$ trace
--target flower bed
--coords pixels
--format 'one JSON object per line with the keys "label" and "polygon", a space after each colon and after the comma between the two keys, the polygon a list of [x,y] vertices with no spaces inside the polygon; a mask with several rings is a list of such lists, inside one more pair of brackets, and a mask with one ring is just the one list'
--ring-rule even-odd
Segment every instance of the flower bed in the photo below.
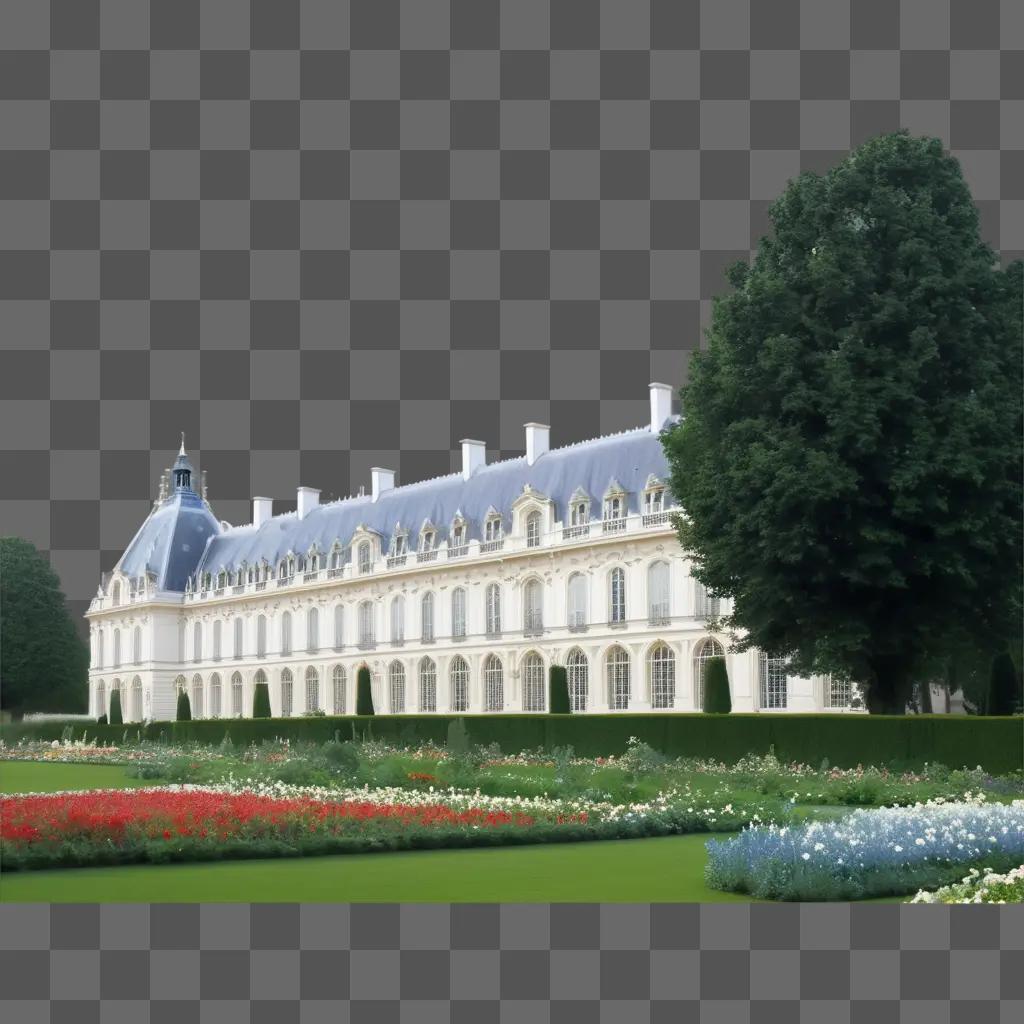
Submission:
{"label": "flower bed", "polygon": [[709,859],[705,877],[713,888],[747,893],[760,898],[792,900],[854,899],[911,892],[920,887],[934,887],[959,878],[966,866],[984,864],[1003,870],[1018,865],[1024,857],[1024,801],[1002,804],[986,804],[980,796],[956,803],[936,801],[904,808],[860,809],[836,822],[815,822],[799,827],[760,826],[748,828],[732,840],[708,842]]}
{"label": "flower bed", "polygon": [[987,869],[980,870],[973,868],[961,881],[932,892],[921,890],[908,903],[938,903],[949,904],[972,903],[1024,903],[1024,863],[1004,874],[998,874]]}

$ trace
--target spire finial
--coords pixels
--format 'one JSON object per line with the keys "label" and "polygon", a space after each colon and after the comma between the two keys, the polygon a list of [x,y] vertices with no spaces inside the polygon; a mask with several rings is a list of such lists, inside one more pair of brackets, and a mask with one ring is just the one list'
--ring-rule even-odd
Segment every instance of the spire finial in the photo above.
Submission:
{"label": "spire finial", "polygon": [[185,449],[185,434],[183,430],[181,433],[181,444],[179,454],[183,456],[186,454]]}

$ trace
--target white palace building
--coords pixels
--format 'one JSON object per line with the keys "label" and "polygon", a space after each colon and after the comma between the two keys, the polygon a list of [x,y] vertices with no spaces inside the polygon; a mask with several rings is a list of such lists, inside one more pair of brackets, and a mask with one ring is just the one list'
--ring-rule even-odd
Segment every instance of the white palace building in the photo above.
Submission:
{"label": "white palace building", "polygon": [[635,711],[693,712],[702,708],[704,664],[712,655],[726,655],[734,711],[818,711],[849,708],[851,688],[825,678],[786,677],[783,662],[756,651],[729,653],[727,638],[708,629],[723,608],[694,580],[672,524],[667,462],[658,433],[672,420],[670,387],[650,384],[650,424],[614,435],[549,450],[549,427],[526,423],[525,456],[487,465],[483,440],[463,440],[461,473],[395,487],[393,470],[374,468],[371,493],[321,505],[317,489],[299,486],[296,511],[273,516],[271,498],[254,497],[252,523],[234,526],[216,519],[183,448],[163,479],[155,505],[109,577],[104,579],[87,613],[91,639],[90,709],[97,716],[108,712],[111,691],[120,690],[124,721],[174,719],[178,689],[188,689],[193,718],[251,716],[255,682],[268,682],[273,716],[355,713],[357,670],[370,667],[375,711],[386,714],[541,712],[546,710],[549,665],[565,665],[574,713]]}

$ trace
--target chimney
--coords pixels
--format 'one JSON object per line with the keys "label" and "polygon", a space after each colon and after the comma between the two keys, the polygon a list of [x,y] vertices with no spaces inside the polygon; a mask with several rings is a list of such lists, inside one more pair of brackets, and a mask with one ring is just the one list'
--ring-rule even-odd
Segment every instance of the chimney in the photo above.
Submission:
{"label": "chimney", "polygon": [[526,457],[528,465],[533,465],[536,460],[549,450],[550,426],[538,423],[531,422],[525,424],[526,444]]}
{"label": "chimney", "polygon": [[378,467],[371,467],[372,493],[372,501],[377,501],[381,494],[394,488],[395,471]]}
{"label": "chimney", "polygon": [[462,474],[464,480],[468,480],[475,472],[486,464],[486,449],[485,442],[477,440],[463,439],[460,442],[462,449]]}
{"label": "chimney", "polygon": [[318,507],[320,490],[309,487],[299,486],[297,490],[297,518],[300,520],[304,519],[309,512]]}
{"label": "chimney", "polygon": [[258,528],[268,521],[272,518],[272,498],[266,497],[253,497],[253,525]]}
{"label": "chimney", "polygon": [[653,434],[660,432],[666,421],[671,415],[672,390],[670,386],[662,383],[651,383],[649,387],[650,391],[650,409],[651,415],[650,428]]}

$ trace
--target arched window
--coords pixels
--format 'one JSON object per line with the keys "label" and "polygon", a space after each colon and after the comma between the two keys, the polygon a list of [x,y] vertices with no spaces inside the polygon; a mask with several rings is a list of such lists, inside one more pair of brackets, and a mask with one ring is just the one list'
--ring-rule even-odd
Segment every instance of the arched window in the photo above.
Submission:
{"label": "arched window", "polygon": [[236,660],[240,660],[243,656],[244,648],[244,628],[243,619],[239,617],[234,619],[233,655]]}
{"label": "arched window", "polygon": [[430,657],[425,657],[420,660],[419,667],[419,712],[436,712],[437,708],[436,693],[436,667],[434,662]]}
{"label": "arched window", "polygon": [[198,719],[203,717],[204,698],[202,677],[198,674],[194,674],[192,682],[191,707],[192,717]]}
{"label": "arched window", "polygon": [[121,585],[120,581],[115,581],[112,588],[112,602],[115,607],[121,605]]}
{"label": "arched window", "polygon": [[430,643],[434,642],[435,636],[434,613],[434,597],[433,593],[426,593],[421,600],[421,641],[425,643]]}
{"label": "arched window", "polygon": [[625,570],[620,567],[616,567],[609,573],[609,625],[625,624],[626,618]]}
{"label": "arched window", "polygon": [[218,673],[214,673],[211,677],[210,684],[209,717],[218,719],[221,715],[221,678]]}
{"label": "arched window", "polygon": [[459,587],[452,591],[452,639],[461,639],[466,637],[466,597],[464,588]]}
{"label": "arched window", "polygon": [[141,722],[143,717],[142,709],[143,705],[143,691],[141,677],[135,676],[131,683],[129,716],[131,721],[137,722]]}
{"label": "arched window", "polygon": [[319,674],[314,666],[307,666],[305,673],[305,700],[306,698],[305,711],[310,712],[320,710]]}
{"label": "arched window", "polygon": [[669,566],[666,561],[655,561],[648,568],[648,600],[649,620],[650,624],[667,624],[670,615]]}
{"label": "arched window", "polygon": [[293,706],[293,675],[289,668],[281,671],[281,717],[291,717]]}
{"label": "arched window", "polygon": [[666,709],[674,707],[675,701],[675,655],[666,644],[659,642],[652,647],[648,654],[647,661],[648,686],[653,709]]}
{"label": "arched window", "polygon": [[174,685],[175,691],[175,696],[181,693],[187,693],[187,681],[185,675],[180,675],[176,677]]}
{"label": "arched window", "polygon": [[365,574],[370,573],[372,568],[372,549],[370,541],[362,541],[358,547],[358,558],[359,574]]}
{"label": "arched window", "polygon": [[484,699],[484,711],[503,711],[503,672],[502,663],[496,655],[491,654],[486,657],[483,667]]}
{"label": "arched window", "polygon": [[570,575],[568,583],[568,625],[570,630],[581,631],[586,628],[588,620],[588,581],[585,575],[577,572]]}
{"label": "arched window", "polygon": [[285,611],[282,616],[281,627],[281,632],[280,653],[283,655],[290,655],[292,651],[292,617],[290,611]]}
{"label": "arched window", "polygon": [[541,542],[541,513],[538,511],[533,511],[527,516],[526,523],[527,548],[539,547]]}
{"label": "arched window", "polygon": [[332,676],[332,713],[335,715],[342,715],[345,713],[346,701],[346,676],[345,669],[340,664],[333,667]]}
{"label": "arched window", "polygon": [[363,648],[373,647],[375,643],[374,614],[373,601],[366,600],[359,605],[359,645]]}
{"label": "arched window", "polygon": [[523,712],[544,712],[546,708],[546,684],[543,658],[535,652],[529,652],[524,658],[522,663],[523,683]]}
{"label": "arched window", "polygon": [[695,591],[695,616],[702,619],[717,618],[720,614],[721,602],[719,598],[711,596],[704,585],[695,579],[694,583]]}
{"label": "arched window", "polygon": [[342,567],[342,551],[340,545],[336,542],[331,550],[330,557],[329,568],[333,570]]}
{"label": "arched window", "polygon": [[566,661],[567,679],[571,712],[585,712],[588,706],[589,686],[589,668],[586,656],[579,648],[574,648],[569,654]]}
{"label": "arched window", "polygon": [[202,659],[202,626],[201,622],[196,621],[193,626],[193,660],[199,663]]}
{"label": "arched window", "polygon": [[254,685],[265,684],[268,682],[266,674],[262,669],[256,671],[254,678]]}
{"label": "arched window", "polygon": [[390,618],[390,630],[391,634],[390,638],[393,645],[399,645],[404,643],[405,635],[405,601],[403,596],[399,595],[392,600]]}
{"label": "arched window", "polygon": [[120,629],[115,628],[113,632],[113,667],[118,668],[121,664],[121,638]]}
{"label": "arched window", "polygon": [[712,638],[707,638],[696,650],[694,656],[694,677],[697,690],[697,707],[703,710],[704,706],[705,690],[704,685],[706,669],[708,660],[713,657],[724,657],[725,652],[721,644]]}
{"label": "arched window", "polygon": [[334,650],[341,650],[344,645],[344,607],[341,603],[334,606]]}
{"label": "arched window", "polygon": [[288,575],[288,567],[286,559],[281,559],[278,568],[278,580],[285,580]]}
{"label": "arched window", "polygon": [[842,708],[851,708],[853,695],[853,686],[851,681],[838,678],[830,675],[824,679],[824,706],[831,709]]}
{"label": "arched window", "polygon": [[502,628],[501,621],[501,591],[499,583],[492,583],[487,586],[485,598],[486,626],[487,635],[491,637],[499,636]]}
{"label": "arched window", "polygon": [[389,668],[389,691],[390,713],[396,714],[405,713],[405,670],[400,661],[393,661]]}
{"label": "arched window", "polygon": [[307,652],[314,652],[318,651],[320,647],[319,624],[319,610],[315,606],[307,610]]}
{"label": "arched window", "polygon": [[231,712],[233,717],[241,717],[243,714],[243,680],[240,673],[234,672],[231,678]]}
{"label": "arched window", "polygon": [[528,633],[540,633],[543,628],[543,593],[542,584],[539,579],[533,578],[526,583],[524,590],[524,631]]}
{"label": "arched window", "polygon": [[140,626],[135,626],[133,630],[133,663],[140,664],[142,660],[142,631]]}
{"label": "arched window", "polygon": [[463,712],[468,710],[469,702],[468,696],[469,688],[469,669],[468,664],[462,656],[456,655],[451,662],[449,672],[451,700],[451,712]]}
{"label": "arched window", "polygon": [[257,657],[266,657],[267,641],[267,621],[266,616],[261,614],[257,620]]}
{"label": "arched window", "polygon": [[788,701],[788,677],[786,671],[786,658],[770,657],[764,652],[760,653],[760,708],[765,709],[783,709],[787,707]]}
{"label": "arched window", "polygon": [[96,656],[95,667],[99,668],[104,666],[104,633],[102,629],[97,631],[96,642]]}
{"label": "arched window", "polygon": [[220,620],[216,620],[213,625],[213,646],[212,659],[218,662],[221,658],[222,636],[222,624]]}
{"label": "arched window", "polygon": [[621,646],[614,646],[609,651],[606,658],[609,702],[609,707],[613,710],[628,710],[630,699],[630,665],[628,653]]}
{"label": "arched window", "polygon": [[492,514],[487,517],[484,526],[485,531],[484,536],[484,543],[493,543],[499,541],[502,537],[502,521],[500,515],[496,514]]}
{"label": "arched window", "polygon": [[102,680],[97,683],[95,696],[96,700],[95,707],[95,714],[97,718],[108,713],[106,698],[106,689],[105,684]]}

